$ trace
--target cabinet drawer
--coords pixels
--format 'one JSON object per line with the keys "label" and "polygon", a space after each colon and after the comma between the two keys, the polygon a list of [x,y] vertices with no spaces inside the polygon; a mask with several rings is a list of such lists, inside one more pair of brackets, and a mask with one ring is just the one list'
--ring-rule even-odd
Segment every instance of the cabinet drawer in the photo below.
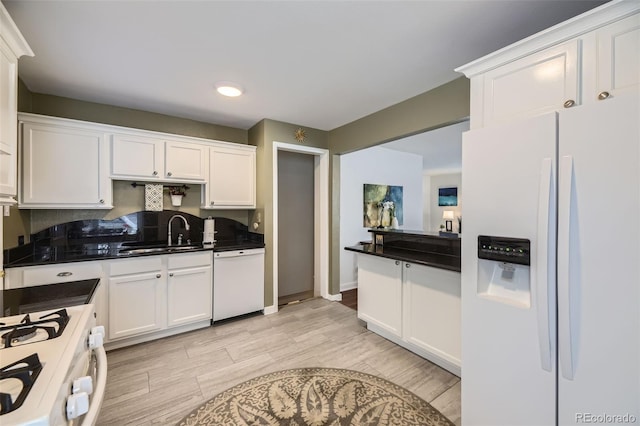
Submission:
{"label": "cabinet drawer", "polygon": [[125,259],[113,261],[109,263],[109,276],[113,276],[142,273],[156,271],[162,269],[162,256],[148,256],[135,259]]}
{"label": "cabinet drawer", "polygon": [[205,252],[200,252],[184,254],[174,254],[168,256],[168,269],[188,268],[192,267],[203,266],[212,266],[212,251],[207,251]]}
{"label": "cabinet drawer", "polygon": [[[42,266],[35,266],[22,269],[22,286],[26,287],[45,284],[49,284],[88,279],[97,278],[102,278],[102,266],[100,262],[84,262],[80,263],[70,263]],[[12,287],[18,287],[21,285],[15,285],[12,282]]]}

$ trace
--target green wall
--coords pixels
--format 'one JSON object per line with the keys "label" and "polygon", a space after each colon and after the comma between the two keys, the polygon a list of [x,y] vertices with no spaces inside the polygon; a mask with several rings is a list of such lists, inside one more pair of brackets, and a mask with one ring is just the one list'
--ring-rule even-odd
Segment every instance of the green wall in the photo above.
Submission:
{"label": "green wall", "polygon": [[[274,222],[273,209],[273,142],[281,142],[318,148],[328,149],[327,132],[321,130],[304,127],[306,138],[303,144],[299,142],[294,137],[295,131],[302,126],[266,119],[253,126],[249,131],[249,144],[257,146],[257,195],[256,204],[257,208],[255,214],[260,213],[263,218],[257,232],[264,233],[266,246],[265,255],[265,307],[277,303],[273,298],[273,268],[274,264],[273,255],[274,242],[273,237]],[[256,221],[252,218],[251,222]]]}

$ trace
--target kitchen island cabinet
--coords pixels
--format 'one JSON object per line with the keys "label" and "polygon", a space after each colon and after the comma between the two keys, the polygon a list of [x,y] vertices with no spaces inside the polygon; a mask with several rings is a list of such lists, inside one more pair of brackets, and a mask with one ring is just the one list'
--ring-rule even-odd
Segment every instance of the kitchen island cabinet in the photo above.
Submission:
{"label": "kitchen island cabinet", "polygon": [[372,243],[361,243],[344,249],[357,253],[358,277],[358,318],[366,322],[368,329],[408,349],[459,376],[461,372],[461,312],[460,239],[458,234],[400,230],[372,229]]}
{"label": "kitchen island cabinet", "polygon": [[397,337],[402,337],[402,261],[380,258],[359,254],[357,258],[358,270],[358,317],[369,324],[374,325]]}
{"label": "kitchen island cabinet", "polygon": [[452,271],[358,253],[358,317],[367,323],[368,329],[424,357],[459,376],[461,371],[461,281],[459,272]]}

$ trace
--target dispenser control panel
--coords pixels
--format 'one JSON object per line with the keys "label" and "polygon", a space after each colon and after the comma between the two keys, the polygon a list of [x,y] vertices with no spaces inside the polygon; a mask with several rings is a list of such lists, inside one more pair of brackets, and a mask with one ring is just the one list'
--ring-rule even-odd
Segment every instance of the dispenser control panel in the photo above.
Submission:
{"label": "dispenser control panel", "polygon": [[478,238],[478,257],[484,259],[530,266],[530,239],[525,239],[479,235]]}

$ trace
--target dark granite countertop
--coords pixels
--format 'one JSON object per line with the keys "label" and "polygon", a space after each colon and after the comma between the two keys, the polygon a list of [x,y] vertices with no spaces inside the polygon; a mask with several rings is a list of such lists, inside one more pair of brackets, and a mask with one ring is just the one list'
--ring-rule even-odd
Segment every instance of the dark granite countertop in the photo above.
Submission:
{"label": "dark granite countertop", "polygon": [[190,253],[202,251],[212,251],[217,252],[258,248],[265,248],[265,243],[247,242],[231,242],[212,245],[203,245],[185,250],[166,252],[139,253],[121,252],[122,243],[85,244],[73,246],[55,247],[45,247],[37,249],[23,257],[12,260],[4,264],[4,268],[32,266],[87,261],[117,259],[180,253]]}
{"label": "dark granite countertop", "polygon": [[100,278],[61,283],[28,287],[24,287],[0,291],[0,303],[2,310],[2,316],[9,316],[62,308],[84,304],[91,303],[94,294],[100,282]]}
{"label": "dark granite countertop", "polygon": [[460,257],[443,254],[434,253],[412,250],[394,247],[390,247],[366,243],[348,247],[345,247],[345,250],[402,261],[443,269],[459,272],[461,271],[461,261]]}

